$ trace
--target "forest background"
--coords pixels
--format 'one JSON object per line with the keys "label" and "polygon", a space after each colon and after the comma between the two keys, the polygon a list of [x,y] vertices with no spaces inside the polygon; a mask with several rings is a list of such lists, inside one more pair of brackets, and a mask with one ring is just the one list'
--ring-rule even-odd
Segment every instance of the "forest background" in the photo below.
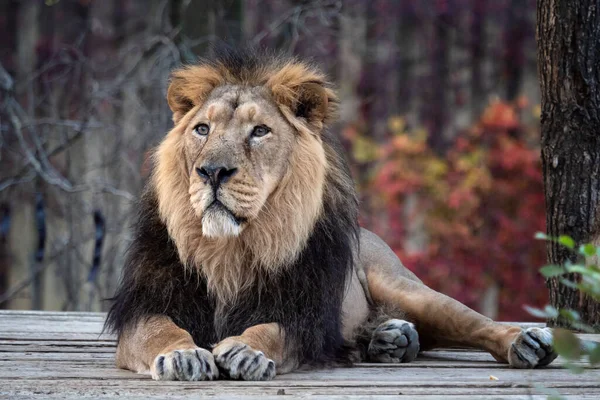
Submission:
{"label": "forest background", "polygon": [[2,0],[0,10],[0,308],[63,310],[105,310],[116,286],[131,233],[130,225],[136,199],[149,173],[149,152],[173,125],[165,97],[170,70],[207,54],[215,41],[264,47],[307,58],[320,65],[337,85],[342,102],[339,121],[332,126],[346,148],[360,195],[361,225],[381,235],[403,261],[428,285],[461,301],[488,316],[503,320],[531,320],[523,305],[546,305],[548,293],[538,269],[545,263],[545,246],[533,238],[536,231],[545,231],[545,214],[540,157],[540,98],[536,67],[535,0],[324,0],[320,1],[276,0]]}

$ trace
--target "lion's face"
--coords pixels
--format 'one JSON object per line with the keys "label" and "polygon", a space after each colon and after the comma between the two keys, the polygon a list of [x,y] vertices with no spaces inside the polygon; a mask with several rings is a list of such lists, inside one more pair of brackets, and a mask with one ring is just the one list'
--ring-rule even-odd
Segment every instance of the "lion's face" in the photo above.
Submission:
{"label": "lion's face", "polygon": [[269,56],[244,58],[226,55],[217,59],[182,68],[173,72],[167,95],[175,125],[157,148],[151,186],[156,196],[158,212],[176,246],[180,258],[185,265],[201,268],[210,288],[222,299],[231,298],[254,279],[256,268],[274,272],[293,262],[304,248],[324,210],[326,193],[336,196],[340,184],[329,190],[326,181],[342,182],[353,191],[352,182],[340,168],[340,157],[332,147],[324,144],[324,126],[334,117],[337,99],[322,73],[311,66],[296,60]]}
{"label": "lion's face", "polygon": [[193,114],[183,133],[185,160],[189,178],[189,193],[192,206],[202,225],[203,234],[208,237],[219,237],[236,236],[257,217],[286,172],[295,142],[295,130],[284,117],[264,87],[243,87],[235,85],[224,85],[213,90],[205,102]]}

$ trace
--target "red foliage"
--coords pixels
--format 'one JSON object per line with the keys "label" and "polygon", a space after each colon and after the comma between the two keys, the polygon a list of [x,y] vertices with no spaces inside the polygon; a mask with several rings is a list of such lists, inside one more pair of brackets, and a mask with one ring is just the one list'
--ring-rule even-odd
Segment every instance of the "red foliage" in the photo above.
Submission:
{"label": "red foliage", "polygon": [[363,195],[363,225],[381,235],[409,268],[431,287],[478,309],[484,293],[493,283],[499,287],[499,320],[523,320],[532,318],[522,308],[523,304],[542,305],[547,301],[547,290],[537,268],[545,263],[544,245],[533,239],[535,231],[545,231],[545,212],[539,148],[528,143],[527,135],[536,134],[537,128],[526,127],[519,116],[528,106],[526,99],[521,98],[514,104],[495,102],[490,105],[476,124],[457,138],[445,156],[439,157],[427,146],[426,133],[422,131],[406,132],[401,118],[392,119],[389,125],[393,137],[380,148],[353,130],[345,134],[353,144],[354,161],[364,170],[364,166],[376,164],[370,175],[359,181]]}

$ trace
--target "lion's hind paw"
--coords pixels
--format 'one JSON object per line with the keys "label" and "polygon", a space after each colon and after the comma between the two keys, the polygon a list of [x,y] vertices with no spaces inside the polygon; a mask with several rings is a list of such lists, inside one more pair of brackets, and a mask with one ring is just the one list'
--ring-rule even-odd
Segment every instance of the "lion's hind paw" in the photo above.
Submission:
{"label": "lion's hind paw", "polygon": [[519,368],[531,368],[543,366],[550,364],[557,356],[552,347],[552,342],[553,338],[551,329],[547,328],[528,328],[520,333],[510,346],[508,359],[509,363],[512,367]]}
{"label": "lion's hind paw", "polygon": [[373,333],[368,349],[368,357],[370,361],[394,363],[407,362],[413,361],[417,356],[420,347],[418,334],[413,324],[404,320],[390,319],[377,327]]}

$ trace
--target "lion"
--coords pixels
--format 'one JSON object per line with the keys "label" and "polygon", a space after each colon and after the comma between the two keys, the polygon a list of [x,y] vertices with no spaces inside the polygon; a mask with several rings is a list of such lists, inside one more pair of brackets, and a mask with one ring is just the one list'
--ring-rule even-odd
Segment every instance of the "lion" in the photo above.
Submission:
{"label": "lion", "polygon": [[153,153],[153,173],[140,199],[134,233],[121,280],[107,318],[107,324],[118,336],[115,365],[162,380],[196,381],[218,379],[269,380],[303,366],[343,365],[357,361],[402,363],[414,360],[420,351],[441,346],[464,346],[485,350],[497,360],[519,369],[545,366],[555,359],[550,328],[523,328],[499,323],[424,285],[378,236],[358,226],[358,203],[354,184],[339,141],[327,128],[335,118],[338,101],[333,87],[316,66],[298,59],[252,51],[220,49],[211,58],[172,72],[167,98],[175,124]]}

